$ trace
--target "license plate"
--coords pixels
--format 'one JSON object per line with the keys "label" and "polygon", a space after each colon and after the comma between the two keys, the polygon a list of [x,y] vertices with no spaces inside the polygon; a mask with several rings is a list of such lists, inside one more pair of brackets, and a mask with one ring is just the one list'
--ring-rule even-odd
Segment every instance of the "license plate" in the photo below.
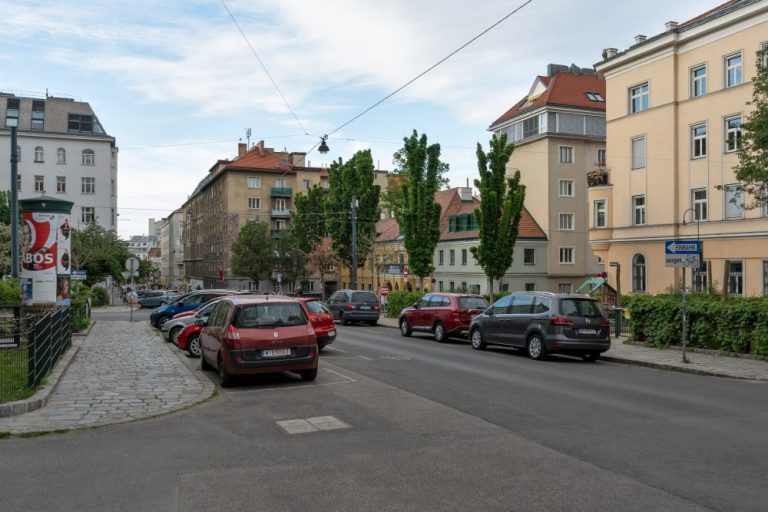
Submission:
{"label": "license plate", "polygon": [[593,335],[597,334],[597,330],[595,329],[580,329],[579,333],[585,335]]}
{"label": "license plate", "polygon": [[291,355],[291,349],[275,349],[271,350],[262,350],[262,357],[268,358],[275,357],[282,357]]}
{"label": "license plate", "polygon": [[334,330],[332,330],[328,332],[328,336],[332,337],[336,336],[336,331]]}
{"label": "license plate", "polygon": [[359,309],[362,310],[370,310],[372,309],[371,306],[359,306]]}

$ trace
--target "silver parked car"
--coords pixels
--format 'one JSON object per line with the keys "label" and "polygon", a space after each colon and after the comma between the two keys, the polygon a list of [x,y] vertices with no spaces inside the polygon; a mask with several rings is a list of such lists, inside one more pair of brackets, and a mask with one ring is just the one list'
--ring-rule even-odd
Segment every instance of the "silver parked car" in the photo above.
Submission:
{"label": "silver parked car", "polygon": [[593,361],[610,348],[610,322],[603,315],[596,300],[588,296],[545,292],[517,292],[501,298],[486,309],[484,313],[475,317],[470,325],[470,339],[473,349],[482,350],[488,345],[504,345],[526,350],[530,359],[543,360],[552,352],[579,356],[588,361]]}
{"label": "silver parked car", "polygon": [[144,295],[138,299],[139,308],[144,308],[157,307],[164,303],[172,302],[172,301],[181,294],[176,290],[155,290],[151,291],[147,291]]}
{"label": "silver parked car", "polygon": [[189,325],[194,324],[196,320],[207,320],[207,319],[215,304],[220,297],[218,297],[208,301],[192,314],[170,319],[161,326],[161,331],[163,338],[167,341],[172,342],[178,346],[178,336],[184,328]]}

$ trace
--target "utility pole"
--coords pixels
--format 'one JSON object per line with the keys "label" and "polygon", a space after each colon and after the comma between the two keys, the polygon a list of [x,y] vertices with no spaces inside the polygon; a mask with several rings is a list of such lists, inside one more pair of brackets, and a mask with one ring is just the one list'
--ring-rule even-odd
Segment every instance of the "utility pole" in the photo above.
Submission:
{"label": "utility pole", "polygon": [[350,288],[353,290],[357,290],[357,205],[358,201],[356,196],[353,195],[351,205],[352,241],[352,265],[350,277]]}
{"label": "utility pole", "polygon": [[11,222],[11,251],[12,277],[19,278],[19,253],[18,230],[19,221],[18,212],[18,168],[17,139],[17,127],[12,125],[11,130],[11,188],[10,220]]}

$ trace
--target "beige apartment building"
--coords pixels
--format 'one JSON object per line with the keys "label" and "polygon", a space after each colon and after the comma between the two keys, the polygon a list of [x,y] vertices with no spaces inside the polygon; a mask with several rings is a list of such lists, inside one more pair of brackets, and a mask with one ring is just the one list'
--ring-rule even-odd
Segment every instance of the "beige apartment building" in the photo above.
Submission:
{"label": "beige apartment building", "polygon": [[740,197],[733,168],[738,162],[736,154],[741,138],[741,126],[749,112],[753,77],[757,74],[756,52],[768,42],[768,0],[738,0],[728,2],[684,23],[667,22],[665,31],[650,38],[638,34],[632,47],[622,52],[608,48],[595,68],[606,80],[607,166],[605,179],[588,190],[591,215],[590,240],[593,250],[605,262],[611,284],[615,285],[619,274],[621,293],[658,293],[681,282],[681,270],[666,266],[664,241],[676,239],[701,239],[705,265],[687,277],[695,290],[713,286],[737,295],[764,295],[768,288],[768,209],[744,209],[750,198]]}
{"label": "beige apartment building", "polygon": [[[238,144],[238,157],[233,160],[218,160],[182,207],[184,214],[182,233],[184,273],[191,288],[234,288],[272,290],[277,288],[274,279],[253,283],[244,276],[233,275],[231,268],[231,247],[241,228],[248,222],[263,222],[269,225],[273,238],[279,238],[282,231],[290,229],[294,197],[317,184],[328,190],[327,168],[305,167],[305,154],[280,152],[268,147],[261,141],[249,150],[245,144]],[[319,292],[319,281],[311,279],[301,285],[304,291]],[[294,283],[281,283],[280,290],[286,292],[293,291]]]}
{"label": "beige apartment building", "polygon": [[490,125],[489,130],[496,134],[507,133],[508,141],[514,143],[516,147],[507,165],[509,175],[520,169],[522,183],[526,185],[525,207],[543,231],[548,243],[537,251],[535,258],[527,256],[529,268],[546,269],[546,280],[542,283],[539,276],[528,281],[535,283],[538,289],[567,293],[575,292],[586,279],[602,272],[602,265],[589,247],[588,232],[587,172],[603,168],[605,161],[605,83],[592,69],[550,64],[546,76],[537,76],[528,94]]}

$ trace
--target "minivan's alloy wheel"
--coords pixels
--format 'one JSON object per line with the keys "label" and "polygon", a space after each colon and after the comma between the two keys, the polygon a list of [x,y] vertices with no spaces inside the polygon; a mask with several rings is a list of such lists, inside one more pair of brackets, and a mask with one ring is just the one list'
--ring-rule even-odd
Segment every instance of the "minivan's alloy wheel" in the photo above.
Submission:
{"label": "minivan's alloy wheel", "polygon": [[407,319],[403,318],[400,323],[400,331],[402,336],[406,337],[410,337],[412,333],[409,323]]}
{"label": "minivan's alloy wheel", "polygon": [[170,331],[169,336],[169,341],[173,343],[174,345],[178,346],[178,337],[182,331],[182,327],[175,327]]}
{"label": "minivan's alloy wheel", "polygon": [[201,348],[199,335],[193,334],[188,338],[187,345],[187,350],[189,354],[193,357],[200,357],[201,352]]}
{"label": "minivan's alloy wheel", "polygon": [[445,328],[444,327],[442,323],[439,322],[435,325],[434,330],[434,337],[435,341],[440,342],[444,342],[446,338]]}
{"label": "minivan's alloy wheel", "polygon": [[483,350],[486,348],[486,344],[483,339],[480,329],[475,328],[472,332],[470,336],[470,340],[473,348],[477,350]]}
{"label": "minivan's alloy wheel", "polygon": [[540,335],[534,333],[529,339],[527,347],[527,351],[530,358],[536,360],[542,360],[546,358],[546,349],[544,346],[543,341]]}

